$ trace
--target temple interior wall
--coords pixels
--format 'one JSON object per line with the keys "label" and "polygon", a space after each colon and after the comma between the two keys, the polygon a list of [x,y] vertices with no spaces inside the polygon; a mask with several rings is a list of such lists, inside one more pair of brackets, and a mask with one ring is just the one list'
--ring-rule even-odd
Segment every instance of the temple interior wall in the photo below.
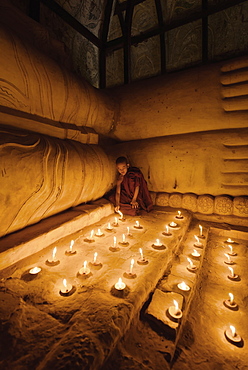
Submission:
{"label": "temple interior wall", "polygon": [[[115,179],[114,157],[124,154],[130,159],[131,164],[141,168],[148,183],[149,190],[155,193],[195,193],[197,197],[206,194],[213,196],[226,195],[232,197],[246,196],[248,185],[247,163],[248,159],[247,98],[247,58],[200,67],[106,91],[97,90],[71,72],[54,57],[49,57],[44,43],[42,48],[37,48],[41,31],[34,32],[35,22],[25,18],[25,32],[21,22],[7,22],[13,14],[7,10],[6,2],[2,2],[0,16],[2,20],[0,27],[0,37],[2,48],[0,68],[0,123],[3,127],[1,133],[1,186],[0,190],[2,209],[0,227],[0,237],[76,205],[100,198],[114,185]],[[117,144],[98,145],[98,136],[116,140]],[[33,38],[27,37],[27,29],[32,29]]]}

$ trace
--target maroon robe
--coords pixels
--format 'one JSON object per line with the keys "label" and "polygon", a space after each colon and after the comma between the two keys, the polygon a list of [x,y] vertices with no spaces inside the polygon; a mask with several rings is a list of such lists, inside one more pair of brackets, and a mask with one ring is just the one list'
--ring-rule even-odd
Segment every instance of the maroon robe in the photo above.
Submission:
{"label": "maroon robe", "polygon": [[[143,209],[147,211],[147,212],[151,211],[153,206],[150,194],[147,187],[147,182],[146,182],[142,173],[138,168],[134,167],[130,167],[127,172],[124,176],[121,184],[120,195],[120,211],[125,214],[131,215],[133,216],[138,214],[139,209]],[[134,193],[136,186],[139,186],[139,192],[136,200],[139,204],[139,208],[132,208],[131,204],[130,204],[133,198]],[[115,193],[108,197],[110,201],[115,204],[116,202],[115,197]]]}

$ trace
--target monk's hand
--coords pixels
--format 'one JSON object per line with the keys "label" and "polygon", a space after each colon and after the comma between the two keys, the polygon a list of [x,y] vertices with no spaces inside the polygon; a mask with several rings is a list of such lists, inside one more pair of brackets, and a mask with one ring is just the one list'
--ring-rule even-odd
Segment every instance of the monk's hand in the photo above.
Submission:
{"label": "monk's hand", "polygon": [[133,200],[132,200],[130,204],[131,204],[132,208],[138,208],[139,206],[138,202]]}
{"label": "monk's hand", "polygon": [[124,176],[120,174],[117,180],[117,185],[120,185],[122,183]]}
{"label": "monk's hand", "polygon": [[115,212],[118,212],[120,210],[120,206],[118,204],[115,208]]}

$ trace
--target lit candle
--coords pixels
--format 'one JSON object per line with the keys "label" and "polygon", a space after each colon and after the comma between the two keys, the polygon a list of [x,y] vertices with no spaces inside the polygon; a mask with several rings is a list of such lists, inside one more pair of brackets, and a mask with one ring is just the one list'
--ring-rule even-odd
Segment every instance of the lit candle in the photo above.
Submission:
{"label": "lit candle", "polygon": [[165,249],[165,246],[161,243],[159,239],[156,239],[156,242],[152,244],[152,247],[155,249]]}
{"label": "lit candle", "polygon": [[118,281],[115,285],[115,288],[119,291],[124,290],[126,286],[126,285],[122,280],[120,277]]}
{"label": "lit candle", "polygon": [[107,228],[108,231],[112,231],[113,229],[109,221]]}
{"label": "lit candle", "polygon": [[93,264],[96,264],[98,253],[96,252],[94,253]]}
{"label": "lit candle", "polygon": [[118,220],[116,216],[114,219],[114,223],[113,224],[114,226],[118,226],[119,224],[118,225]]}
{"label": "lit candle", "polygon": [[70,294],[71,293],[73,288],[71,284],[67,284],[67,280],[65,279],[63,279],[63,286],[60,290],[60,294],[65,296]]}
{"label": "lit candle", "polygon": [[181,211],[178,211],[178,213],[175,217],[178,219],[183,219],[184,218],[181,213]]}
{"label": "lit candle", "polygon": [[91,235],[85,238],[87,239],[83,239],[87,242],[94,242],[94,230],[91,230],[90,234]]}
{"label": "lit candle", "polygon": [[230,256],[226,253],[223,254],[227,257],[227,261],[225,261],[223,262],[230,265],[235,263],[232,261]]}
{"label": "lit candle", "polygon": [[201,255],[197,250],[193,249],[193,252],[190,254],[194,257],[200,257]]}
{"label": "lit candle", "polygon": [[203,232],[202,234],[203,229],[201,225],[199,225],[200,234],[198,235],[203,236]]}
{"label": "lit candle", "polygon": [[84,261],[83,266],[79,271],[79,274],[84,276],[88,276],[90,274],[90,270],[87,266],[87,261]]}
{"label": "lit candle", "polygon": [[187,258],[187,259],[189,263],[189,266],[188,264],[187,269],[191,272],[195,271],[197,268],[193,263],[191,259],[189,258]]}
{"label": "lit candle", "polygon": [[113,247],[116,248],[117,240],[116,236],[114,236],[113,239]]}
{"label": "lit candle", "polygon": [[179,227],[178,226],[178,224],[173,221],[168,225],[173,228]]}
{"label": "lit candle", "polygon": [[[109,250],[113,252],[119,251],[120,249],[117,245],[117,239],[115,235],[113,238],[113,245],[109,247]],[[121,245],[121,242],[120,243]]]}
{"label": "lit candle", "polygon": [[181,309],[180,309],[177,301],[175,300],[173,300],[174,306],[170,306],[168,311],[169,311],[170,316],[175,319],[178,319],[182,317],[182,313]]}
{"label": "lit candle", "polygon": [[148,264],[148,260],[144,257],[142,248],[139,248],[140,257],[138,258],[137,263],[141,265],[145,265]]}
{"label": "lit candle", "polygon": [[126,243],[126,239],[125,234],[122,234],[122,242],[125,243]]}
{"label": "lit candle", "polygon": [[129,274],[133,274],[134,258],[133,260],[132,258],[130,265],[130,269]]}
{"label": "lit candle", "polygon": [[154,245],[159,246],[163,245],[162,244],[159,239],[156,239],[156,243],[155,241]]}
{"label": "lit candle", "polygon": [[134,228],[138,229],[142,229],[143,228],[140,224],[139,221],[136,221],[134,227]]}
{"label": "lit candle", "polygon": [[117,212],[118,214],[119,212],[120,218],[118,219],[123,220],[123,213],[119,210]]}
{"label": "lit candle", "polygon": [[235,344],[240,343],[242,340],[241,336],[236,333],[236,328],[234,326],[230,325],[228,329],[225,331],[225,335],[228,341]]}
{"label": "lit candle", "polygon": [[228,268],[230,272],[230,274],[228,276],[229,279],[232,280],[238,280],[239,278],[240,277],[236,274],[234,272],[233,268],[228,266]]}
{"label": "lit candle", "polygon": [[32,275],[37,275],[41,270],[41,268],[39,267],[35,267],[31,269],[30,268],[29,273]]}
{"label": "lit candle", "polygon": [[229,238],[225,241],[230,244],[234,243],[234,241],[230,238]]}
{"label": "lit candle", "polygon": [[59,264],[60,262],[60,261],[56,259],[57,247],[54,247],[53,251],[52,252],[52,259],[50,260],[46,260],[46,264],[49,266],[55,266]]}
{"label": "lit candle", "polygon": [[73,251],[74,240],[71,240],[70,247],[69,246],[69,251],[65,251],[65,254],[68,255],[72,255],[76,254],[76,251]]}
{"label": "lit candle", "polygon": [[90,237],[90,239],[93,239],[94,234],[94,230],[91,230]]}
{"label": "lit candle", "polygon": [[236,256],[237,254],[237,253],[233,251],[233,246],[228,244],[228,246],[230,250],[230,251],[227,252],[228,254],[232,256]]}
{"label": "lit candle", "polygon": [[237,303],[234,300],[234,295],[232,293],[228,293],[229,297],[229,299],[225,300],[223,301],[225,302],[223,302],[226,307],[233,310],[236,310],[238,307]]}
{"label": "lit candle", "polygon": [[200,247],[204,246],[203,245],[200,241],[198,237],[195,235],[194,236],[196,240],[196,243],[195,241],[194,246]]}
{"label": "lit candle", "polygon": [[140,259],[143,260],[144,258],[142,248],[139,248],[140,255]]}
{"label": "lit candle", "polygon": [[190,288],[184,281],[182,282],[177,285],[179,289],[185,291],[189,291],[190,289]]}

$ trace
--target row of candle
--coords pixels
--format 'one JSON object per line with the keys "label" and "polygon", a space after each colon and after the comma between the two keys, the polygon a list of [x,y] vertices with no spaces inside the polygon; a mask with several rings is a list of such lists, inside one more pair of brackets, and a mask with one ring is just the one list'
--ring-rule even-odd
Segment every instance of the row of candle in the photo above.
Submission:
{"label": "row of candle", "polygon": [[[242,339],[240,335],[236,332],[236,328],[232,325],[231,325],[226,329],[224,333],[227,340],[233,344],[238,344],[242,342]],[[231,258],[230,256],[237,256],[237,253],[233,250],[233,246],[232,244],[236,243],[230,238],[228,238],[225,242],[225,244],[226,242],[229,249],[226,254],[225,252],[224,254],[227,259],[228,260],[224,260],[225,265],[226,264],[231,265],[235,263]],[[232,293],[228,293],[229,297],[230,298],[223,301],[224,306],[232,310],[236,310],[238,309],[238,305],[235,301],[234,299],[234,295]],[[234,271],[232,267],[228,266],[230,273],[227,277],[231,280],[239,280],[239,276],[238,275],[234,273]]]}

